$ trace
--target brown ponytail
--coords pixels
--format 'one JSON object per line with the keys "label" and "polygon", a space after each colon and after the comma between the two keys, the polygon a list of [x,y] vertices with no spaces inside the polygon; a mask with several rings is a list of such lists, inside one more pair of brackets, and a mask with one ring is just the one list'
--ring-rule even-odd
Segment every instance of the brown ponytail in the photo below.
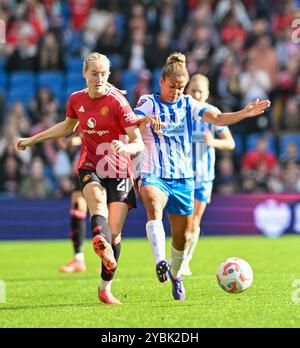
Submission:
{"label": "brown ponytail", "polygon": [[185,76],[188,82],[189,79],[189,75],[186,66],[186,58],[184,54],[175,52],[168,57],[165,65],[162,72],[162,78],[168,77],[179,76]]}

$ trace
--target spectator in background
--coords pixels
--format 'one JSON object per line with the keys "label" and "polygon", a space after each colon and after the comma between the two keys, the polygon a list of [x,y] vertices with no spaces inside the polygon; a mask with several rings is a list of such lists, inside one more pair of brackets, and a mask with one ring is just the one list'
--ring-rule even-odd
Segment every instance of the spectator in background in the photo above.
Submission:
{"label": "spectator in background", "polygon": [[247,37],[247,33],[237,19],[237,18],[232,15],[232,13],[229,13],[225,20],[220,29],[220,32],[222,40],[225,45],[231,42],[234,38],[238,38],[243,42],[245,42]]}
{"label": "spectator in background", "polygon": [[29,115],[33,123],[37,124],[36,123],[41,121],[41,115],[48,112],[49,110],[53,110],[53,112],[58,113],[58,104],[54,97],[53,93],[46,87],[42,87],[38,89],[36,97],[30,102],[29,109]]}
{"label": "spectator in background", "polygon": [[25,136],[25,137],[29,135],[31,130],[31,122],[25,110],[24,105],[20,102],[16,102],[12,107],[10,112],[7,116],[4,125],[7,129],[9,129],[13,130],[16,135],[17,133],[17,136]]}
{"label": "spectator in background", "polygon": [[265,164],[267,163],[262,161],[257,164],[255,172],[250,171],[248,175],[253,175],[254,181],[255,179],[256,187],[255,192],[264,193],[268,192],[268,183],[270,179],[272,172],[279,169],[277,168],[279,167],[274,167],[273,171],[269,171],[267,164]]}
{"label": "spectator in background", "polygon": [[267,179],[266,185],[267,183],[267,189],[269,193],[283,193],[284,189],[283,179],[283,175],[282,171],[280,167],[278,167],[274,169],[266,179]]}
{"label": "spectator in background", "polygon": [[280,128],[283,130],[294,131],[300,131],[300,109],[299,105],[300,105],[296,98],[296,97],[291,96],[285,102],[281,116]]}
{"label": "spectator in background", "polygon": [[63,177],[70,176],[72,173],[72,167],[70,159],[67,152],[63,149],[59,149],[56,154],[53,164],[53,172],[55,176],[57,179],[61,179]]}
{"label": "spectator in background", "polygon": [[278,162],[275,155],[268,150],[268,142],[266,138],[263,137],[258,139],[254,150],[251,150],[246,153],[242,161],[242,186],[244,191],[249,193],[254,192],[267,192],[268,190],[267,182],[269,177],[272,173],[278,169]]}
{"label": "spectator in background", "polygon": [[146,63],[145,40],[145,32],[141,29],[135,29],[132,33],[130,42],[126,44],[123,51],[123,55],[125,63],[125,68],[134,71],[140,71],[146,67]]}
{"label": "spectator in background", "polygon": [[190,53],[192,57],[197,63],[201,63],[201,62],[206,60],[207,58],[211,56],[213,48],[212,42],[210,38],[210,34],[209,27],[204,24],[198,24],[195,28],[193,38],[190,42],[187,48],[187,49]]}
{"label": "spectator in background", "polygon": [[129,16],[127,19],[127,27],[130,33],[136,30],[141,30],[146,33],[147,28],[147,24],[145,10],[145,6],[142,4],[137,2],[131,7],[131,11]]}
{"label": "spectator in background", "polygon": [[285,193],[296,193],[300,192],[300,173],[299,166],[297,166],[295,162],[291,161],[288,161],[285,169],[283,173],[283,181],[284,189],[283,189]]}
{"label": "spectator in background", "polygon": [[114,18],[111,18],[108,24],[105,29],[99,37],[96,43],[95,49],[96,51],[108,56],[117,55],[119,56],[119,59],[121,59],[120,51],[122,43],[122,38],[121,34],[117,31],[117,28],[116,23]]}
{"label": "spectator in background", "polygon": [[160,30],[165,33],[170,37],[173,37],[176,30],[176,13],[175,9],[176,1],[172,0],[163,0],[160,9],[159,18],[160,26]]}
{"label": "spectator in background", "polygon": [[261,69],[257,69],[256,62],[250,59],[247,59],[245,69],[240,75],[240,79],[239,84],[240,82],[241,91],[243,95],[243,104],[245,104],[249,101],[257,98],[262,99],[267,98],[269,92],[271,88],[271,80],[269,76],[266,71]]}
{"label": "spectator in background", "polygon": [[167,58],[171,53],[171,45],[170,38],[165,32],[161,32],[157,34],[155,41],[152,45],[148,46],[147,47],[146,58],[147,56],[147,67],[152,71],[156,69],[161,69],[164,65],[165,62]]}
{"label": "spectator in background", "polygon": [[14,156],[16,156],[17,159],[21,161],[21,163],[27,164],[30,162],[32,155],[31,151],[26,154],[22,154],[16,153],[14,145],[14,143],[16,139],[19,135],[16,130],[15,128],[11,128],[7,126],[3,129],[3,133],[0,139],[0,157],[5,157],[9,155]]}
{"label": "spectator in background", "polygon": [[75,31],[83,30],[84,27],[90,10],[94,4],[95,0],[70,0],[71,21],[71,29]]}
{"label": "spectator in background", "polygon": [[217,82],[217,89],[218,95],[222,101],[222,104],[231,110],[237,110],[240,108],[241,90],[242,89],[240,83],[241,66],[238,63],[233,55],[229,53],[224,62],[220,68],[218,75]]}
{"label": "spectator in background", "polygon": [[64,65],[64,56],[62,48],[57,38],[53,32],[50,31],[45,34],[41,40],[38,51],[37,60],[37,64],[38,70],[63,70],[65,66]]}
{"label": "spectator in background", "polygon": [[245,44],[248,48],[253,46],[255,43],[257,39],[257,37],[259,37],[264,34],[270,32],[270,26],[268,21],[267,18],[263,17],[257,17],[259,18],[255,18],[252,23],[252,29],[248,36],[247,40]]}
{"label": "spectator in background", "polygon": [[25,163],[24,158],[28,161],[28,156],[30,160],[30,154],[27,154],[27,156],[19,156],[16,153],[14,143],[18,135],[14,128],[10,128],[6,127],[8,128],[4,128],[4,135],[0,139],[0,191],[5,191],[11,195],[16,196],[18,191],[18,186],[20,182],[22,170],[23,170],[23,163]]}
{"label": "spectator in background", "polygon": [[213,21],[212,16],[212,12],[210,6],[206,3],[201,3],[190,15],[189,19],[186,23],[181,29],[178,35],[178,40],[177,44],[179,49],[186,52],[191,39],[192,41],[194,34],[195,28],[199,25],[204,25],[209,26],[210,30],[210,38],[215,47],[219,41],[218,36],[219,36],[215,27],[211,24]]}
{"label": "spectator in background", "polygon": [[58,184],[58,188],[54,191],[53,196],[56,198],[69,198],[72,193],[74,189],[74,184],[72,179],[68,176],[64,176],[60,178]]}
{"label": "spectator in background", "polygon": [[150,83],[151,85],[151,78],[152,76],[150,71],[145,69],[141,71],[139,75],[138,81],[135,88],[135,97],[134,105],[136,105],[141,95],[150,94],[151,94],[151,88]]}
{"label": "spectator in background", "polygon": [[[3,27],[4,23],[8,23],[7,24],[8,27],[9,21],[9,12],[8,5],[5,6],[3,3],[0,7],[0,13],[1,27]],[[12,52],[8,49],[8,45],[5,45],[1,44],[0,47],[0,57],[4,57],[6,54],[10,54]],[[6,41],[8,38],[9,37],[6,37]],[[7,29],[9,28],[5,28]]]}
{"label": "spectator in background", "polygon": [[83,37],[84,44],[85,48],[88,52],[93,51],[95,47],[98,39],[103,33],[106,29],[109,24],[113,19],[112,14],[106,11],[98,10],[95,8],[91,8],[90,10],[84,26]]}
{"label": "spectator in background", "polygon": [[221,156],[217,161],[218,175],[217,173],[216,180],[216,191],[221,194],[229,195],[234,193],[237,192],[238,188],[238,179],[234,171],[234,165],[232,157],[229,151],[227,155],[227,153]]}
{"label": "spectator in background", "polygon": [[44,171],[43,162],[41,158],[35,157],[32,162],[30,171],[29,176],[25,177],[22,181],[19,188],[20,196],[24,198],[37,199],[43,199],[49,196],[51,190],[51,186],[48,178],[44,176]]}
{"label": "spectator in background", "polygon": [[212,61],[213,65],[218,65],[218,66],[224,63],[224,62],[228,56],[233,55],[238,64],[240,64],[245,60],[246,52],[244,48],[244,41],[239,36],[235,37],[229,42],[226,45],[217,47],[215,52],[212,58]]}
{"label": "spectator in background", "polygon": [[68,8],[66,3],[64,8],[64,4],[61,1],[55,0],[42,0],[43,5],[45,10],[46,18],[47,16],[48,27],[50,28],[58,34],[62,34],[63,28],[67,27],[68,25],[67,18],[66,14],[64,17],[64,13]]}
{"label": "spectator in background", "polygon": [[[247,104],[250,100],[261,99],[267,99],[271,88],[271,80],[267,72],[261,69],[257,69],[255,61],[248,58],[246,62],[246,67],[245,71],[241,73],[239,81],[242,94],[242,105]],[[245,122],[245,130],[248,132],[262,131],[268,129],[271,122],[270,113],[267,111],[265,115],[258,120],[254,120],[250,119]]]}
{"label": "spectator in background", "polygon": [[268,143],[267,138],[263,137],[258,139],[254,150],[247,151],[244,157],[242,163],[242,170],[245,174],[250,171],[255,172],[259,167],[262,164],[266,166],[266,172],[269,173],[278,166],[278,162],[274,154],[268,150]]}
{"label": "spectator in background", "polygon": [[292,162],[293,163],[300,168],[300,154],[298,153],[298,149],[296,144],[292,142],[289,142],[286,147],[286,149],[285,153],[281,156],[280,161],[282,168],[287,169],[288,165]]}
{"label": "spectator in background", "polygon": [[277,87],[278,83],[279,62],[278,55],[276,49],[272,45],[272,38],[269,34],[265,33],[258,37],[256,43],[249,49],[248,53],[247,60],[253,64],[253,69],[256,71],[263,71],[268,74],[270,86],[267,87],[271,91]]}
{"label": "spectator in background", "polygon": [[[52,168],[55,162],[57,154],[58,149],[55,141],[48,141],[48,142],[36,144],[34,148],[34,154],[42,158],[43,161]],[[54,125],[57,118],[54,110],[50,110],[51,106],[49,103],[49,109],[41,114],[41,118],[40,122],[33,127],[30,135],[32,136],[45,130],[49,128]]]}
{"label": "spectator in background", "polygon": [[287,59],[286,65],[282,66],[281,70],[278,75],[278,85],[280,91],[283,96],[290,95],[294,94],[296,84],[297,84],[298,73],[300,70],[300,58],[299,57],[295,55],[296,56],[292,56]]}
{"label": "spectator in background", "polygon": [[14,196],[16,197],[18,193],[18,189],[21,178],[21,164],[17,157],[13,155],[6,155],[8,156],[3,156],[0,160],[1,165],[0,166],[0,178],[1,176],[0,185],[0,192],[5,192],[9,194],[10,196]]}
{"label": "spectator in background", "polygon": [[277,34],[277,39],[276,48],[278,56],[279,61],[282,66],[286,65],[290,57],[298,57],[299,59],[299,48],[297,43],[292,41],[291,39],[294,28],[289,27],[282,30],[282,31]]}
{"label": "spectator in background", "polygon": [[35,62],[36,55],[37,51],[37,46],[29,41],[24,34],[20,34],[20,40],[18,44],[11,55],[8,57],[6,69],[9,72],[20,70],[29,70],[34,71],[36,67]]}
{"label": "spectator in background", "polygon": [[32,0],[22,2],[18,3],[14,12],[12,10],[11,14],[13,14],[9,19],[7,30],[7,40],[6,51],[8,55],[7,68],[8,71],[23,70],[35,70],[35,58],[37,51],[37,43],[44,33],[47,27],[47,22],[44,6]]}
{"label": "spectator in background", "polygon": [[287,28],[291,28],[292,22],[296,17],[295,18],[296,10],[296,6],[294,1],[292,0],[286,0],[288,1],[280,2],[279,11],[275,12],[273,16],[272,27],[273,31],[277,34],[283,31]]}
{"label": "spectator in background", "polygon": [[253,176],[247,175],[242,178],[241,185],[241,191],[244,193],[254,193],[258,191],[255,179]]}
{"label": "spectator in background", "polygon": [[246,10],[242,1],[238,0],[222,0],[217,2],[217,4],[216,8],[214,12],[214,18],[218,26],[219,24],[219,27],[224,20],[224,18],[229,16],[236,19],[236,20],[246,31],[250,31],[252,26],[251,22]]}
{"label": "spectator in background", "polygon": [[32,45],[35,47],[39,39],[44,33],[47,27],[47,23],[44,8],[41,4],[35,3],[34,5],[33,1],[29,1],[26,3],[21,1],[13,11],[12,7],[8,12],[11,16],[9,18],[7,30],[7,52],[12,53],[14,49],[16,49],[22,40],[28,43],[28,47]]}

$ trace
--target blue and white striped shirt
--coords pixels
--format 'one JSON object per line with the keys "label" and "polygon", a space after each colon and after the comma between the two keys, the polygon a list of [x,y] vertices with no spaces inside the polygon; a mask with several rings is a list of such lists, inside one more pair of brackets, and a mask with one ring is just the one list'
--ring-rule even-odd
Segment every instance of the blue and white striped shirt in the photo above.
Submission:
{"label": "blue and white striped shirt", "polygon": [[208,108],[202,103],[200,103],[188,95],[182,95],[179,100],[174,103],[163,103],[156,94],[142,96],[134,110],[135,114],[143,116],[150,115],[160,116],[161,121],[165,123],[167,127],[158,134],[154,132],[153,127],[148,124],[142,132],[142,135],[145,146],[141,166],[141,175],[146,174],[152,174],[162,178],[176,179],[193,177],[192,156],[192,137],[193,123],[196,119],[200,120],[204,112]]}
{"label": "blue and white striped shirt", "polygon": [[[193,141],[192,148],[194,177],[197,188],[197,183],[202,184],[200,183],[214,180],[215,176],[215,148],[210,146],[206,145],[204,141],[204,133],[209,130],[215,138],[215,134],[219,134],[229,128],[225,126],[216,126],[206,122],[201,121],[199,122],[195,121],[193,124],[192,143]],[[211,104],[205,103],[206,109],[213,109],[220,113],[222,112]]]}

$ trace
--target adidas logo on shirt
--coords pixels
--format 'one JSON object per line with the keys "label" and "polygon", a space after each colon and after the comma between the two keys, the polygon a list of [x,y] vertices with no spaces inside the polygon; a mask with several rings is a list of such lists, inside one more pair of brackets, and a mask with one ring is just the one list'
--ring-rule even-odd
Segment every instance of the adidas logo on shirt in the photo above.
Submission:
{"label": "adidas logo on shirt", "polygon": [[85,112],[84,108],[85,107],[81,106],[78,111],[81,112]]}

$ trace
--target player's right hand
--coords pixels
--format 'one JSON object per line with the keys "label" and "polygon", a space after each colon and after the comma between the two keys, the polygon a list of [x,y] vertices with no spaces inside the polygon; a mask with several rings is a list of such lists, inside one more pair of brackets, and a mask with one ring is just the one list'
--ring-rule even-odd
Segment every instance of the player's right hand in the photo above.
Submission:
{"label": "player's right hand", "polygon": [[159,116],[149,115],[145,116],[147,117],[141,119],[140,122],[140,128],[146,127],[145,126],[145,124],[150,123],[150,124],[153,128],[156,133],[160,131],[162,129],[166,128],[166,124],[163,122],[161,122],[161,120]]}
{"label": "player's right hand", "polygon": [[18,138],[18,139],[15,146],[17,151],[22,151],[26,150],[26,148],[31,146],[33,145],[32,142],[31,138]]}

